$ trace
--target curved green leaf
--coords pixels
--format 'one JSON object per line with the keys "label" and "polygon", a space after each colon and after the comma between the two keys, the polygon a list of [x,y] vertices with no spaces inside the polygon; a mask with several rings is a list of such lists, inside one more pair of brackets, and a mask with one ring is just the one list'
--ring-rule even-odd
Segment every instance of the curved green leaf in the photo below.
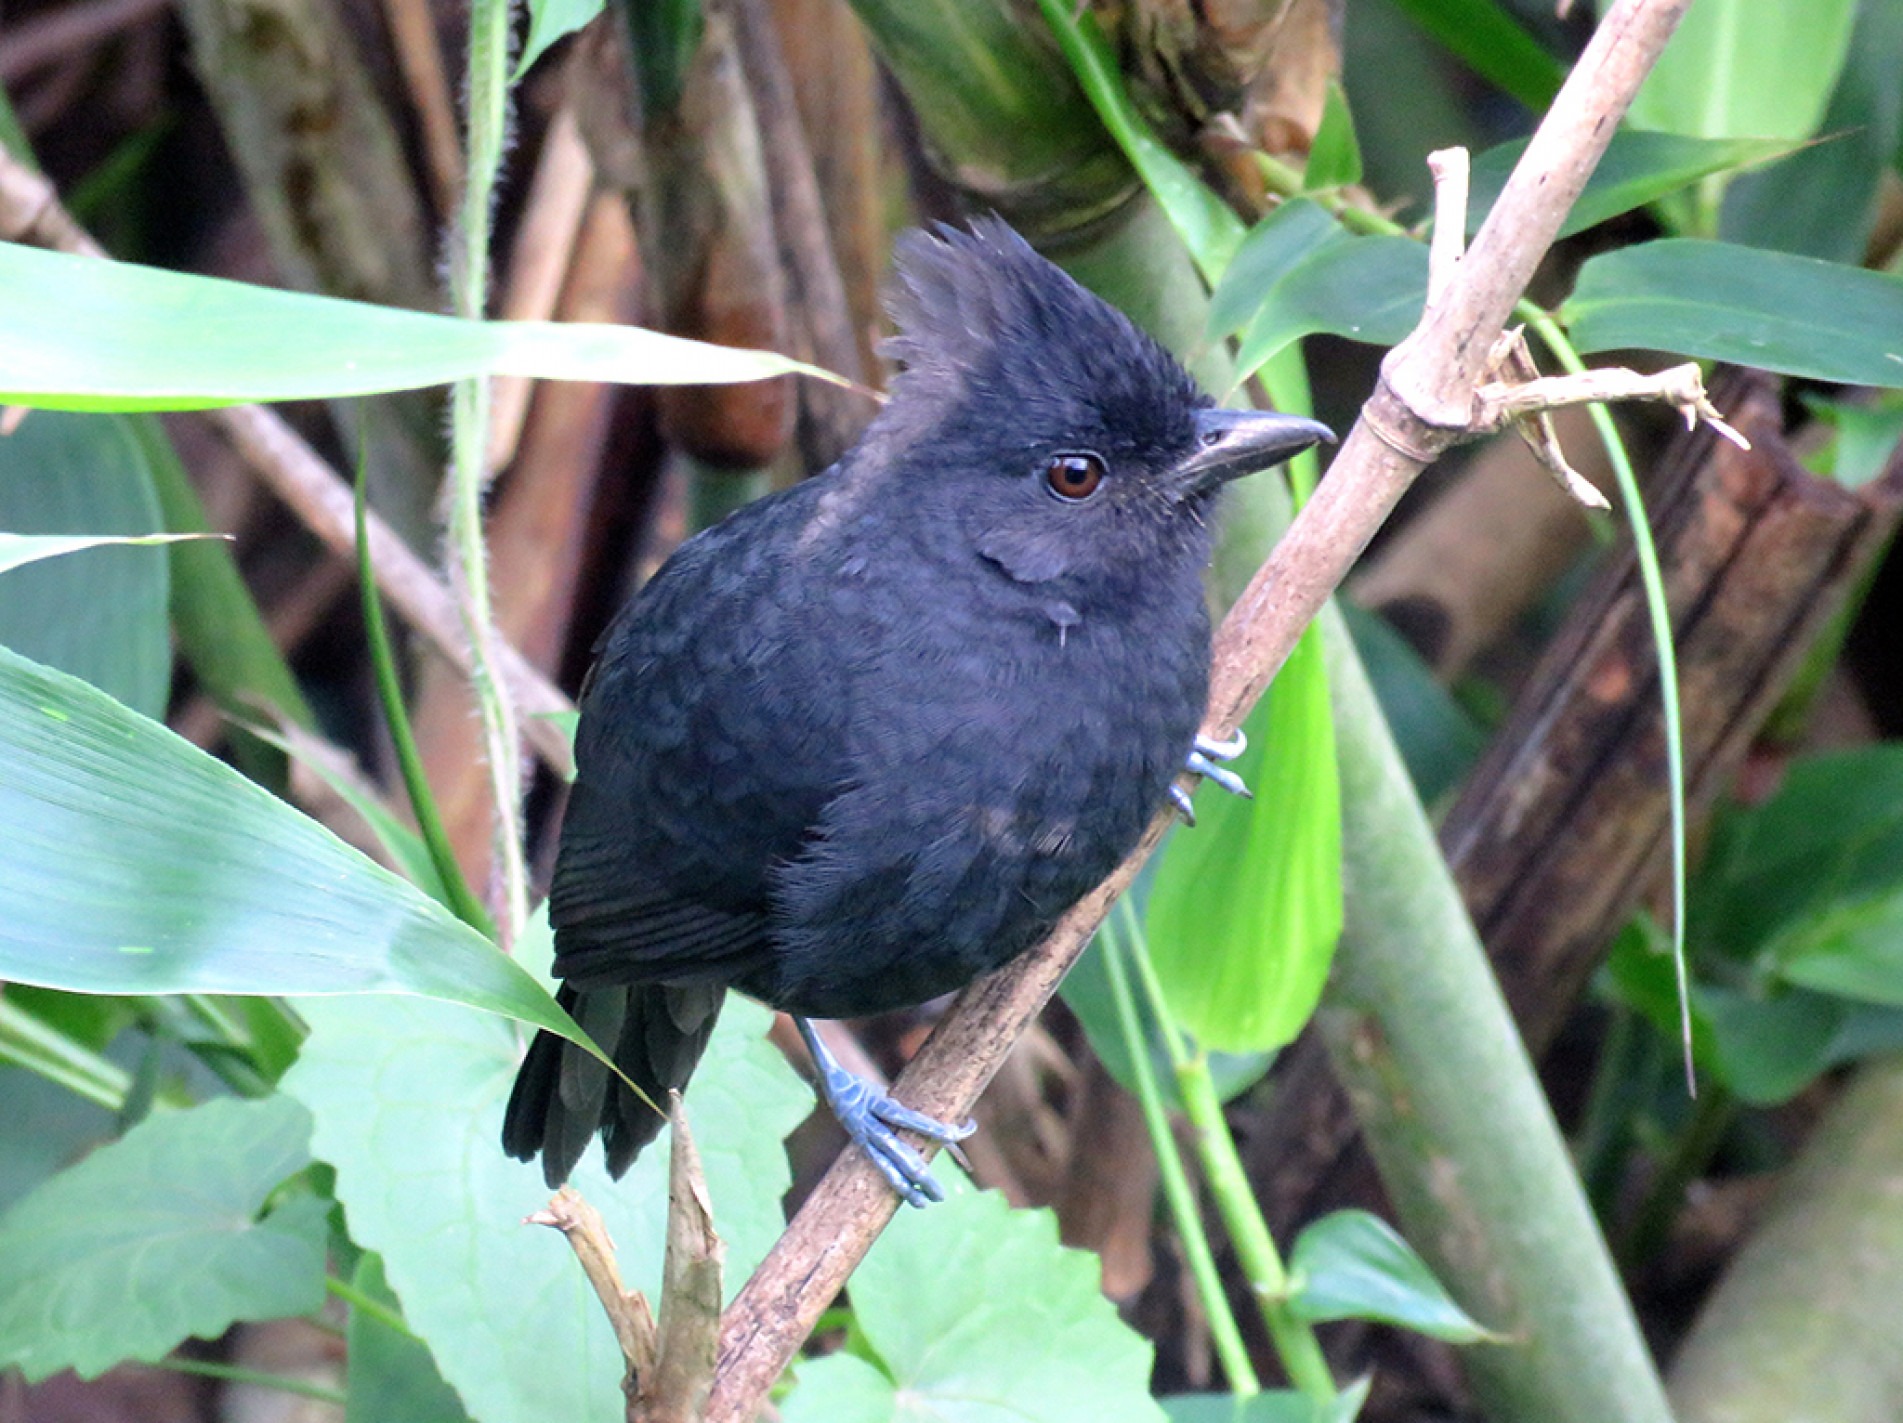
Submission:
{"label": "curved green leaf", "polygon": [[1289,344],[1310,335],[1327,333],[1370,344],[1392,345],[1403,339],[1418,322],[1427,292],[1427,246],[1402,236],[1379,236],[1324,243],[1293,268],[1272,289],[1247,330],[1238,353],[1238,381],[1252,375]]}
{"label": "curved green leaf", "polygon": [[256,1102],[221,1099],[182,1111],[154,1113],[117,1141],[42,1184],[0,1218],[0,1366],[17,1366],[33,1381],[67,1368],[92,1378],[125,1359],[156,1361],[189,1337],[217,1338],[234,1322],[309,1314],[322,1305],[328,1200],[298,1195],[261,1214],[270,1192],[308,1163],[309,1115],[296,1102],[276,1096]]}
{"label": "curved green leaf", "polygon": [[6,299],[0,344],[0,403],[60,409],[122,410],[195,409],[235,403],[346,396],[433,386],[485,375],[648,384],[731,383],[799,371],[833,378],[815,368],[771,353],[719,347],[622,325],[472,321],[232,282],[0,243],[0,291]]}
{"label": "curved green leaf", "polygon": [[[1172,837],[1162,854],[1146,905],[1145,926],[1152,960],[1172,1015],[1203,1045],[1235,1054],[1269,1051],[1291,1042],[1315,1008],[1342,928],[1340,865],[1340,798],[1328,691],[1318,630],[1310,628],[1245,726],[1251,746],[1233,765],[1254,793],[1248,800],[1212,788],[1197,794],[1198,825]],[[1291,744],[1313,749],[1303,758],[1270,755],[1271,748]]]}
{"label": "curved green leaf", "polygon": [[1495,0],[1397,0],[1398,7],[1414,22],[1483,77],[1534,111],[1544,110],[1558,90],[1565,73],[1560,64]]}
{"label": "curved green leaf", "polygon": [[[66,556],[19,567],[33,546],[13,544],[12,562],[0,561],[0,644],[89,681],[141,712],[162,716],[169,693],[172,655],[166,614],[170,585],[167,555],[162,549],[107,547],[66,551]],[[125,420],[39,412],[0,441],[0,527],[17,536],[153,535],[163,528],[146,453]]]}
{"label": "curved green leaf", "polygon": [[1342,1210],[1314,1222],[1302,1231],[1291,1253],[1289,1267],[1293,1288],[1289,1306],[1299,1317],[1314,1322],[1353,1318],[1370,1319],[1414,1330],[1448,1342],[1470,1343],[1499,1338],[1483,1328],[1454,1303],[1418,1254],[1385,1221],[1363,1210]]}
{"label": "curved green leaf", "polygon": [[578,30],[593,20],[604,9],[604,0],[530,0],[528,7],[530,18],[529,30],[515,68],[511,82],[518,82],[549,47],[558,40]]}
{"label": "curved green leaf", "polygon": [[1277,284],[1297,265],[1326,243],[1347,240],[1347,235],[1335,218],[1311,198],[1294,198],[1281,204],[1248,231],[1211,295],[1206,330],[1212,341],[1237,333],[1254,317]]}
{"label": "curved green leaf", "polygon": [[1827,262],[1705,240],[1669,239],[1614,250],[1588,260],[1559,316],[1579,350],[1591,352],[1635,348],[1677,353],[1843,384],[1903,387],[1903,278]]}
{"label": "curved green leaf", "polygon": [[0,574],[42,560],[89,549],[108,546],[152,546],[217,536],[208,534],[82,535],[24,534],[0,532]]}
{"label": "curved green leaf", "polygon": [[92,993],[394,993],[436,998],[510,1016],[568,1035],[580,1032],[535,981],[485,939],[410,886],[349,848],[322,827],[161,726],[128,710],[87,684],[0,648],[0,844],[6,845],[6,873],[0,876],[0,979]]}

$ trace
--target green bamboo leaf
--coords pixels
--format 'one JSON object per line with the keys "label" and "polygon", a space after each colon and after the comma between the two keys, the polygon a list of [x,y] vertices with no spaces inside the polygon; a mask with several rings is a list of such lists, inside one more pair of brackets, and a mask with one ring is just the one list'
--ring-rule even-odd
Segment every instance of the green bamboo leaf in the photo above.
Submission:
{"label": "green bamboo leaf", "polygon": [[[1623,213],[1636,210],[1713,175],[1748,171],[1800,151],[1802,142],[1755,138],[1703,138],[1640,130],[1622,130],[1616,133],[1560,229],[1560,237],[1570,236]],[[1527,144],[1522,139],[1485,150],[1472,165],[1469,233],[1475,232],[1490,210]]]}
{"label": "green bamboo leaf", "polygon": [[1335,218],[1313,200],[1297,197],[1281,204],[1248,231],[1211,295],[1206,329],[1210,340],[1220,340],[1238,332],[1255,316],[1276,286],[1293,268],[1325,244],[1347,240],[1347,235]]}
{"label": "green bamboo leaf", "polygon": [[[1751,137],[1801,140],[1815,132],[1846,56],[1857,0],[1701,0],[1690,8],[1635,97],[1627,121],[1636,127],[1710,138]],[[1600,0],[1602,14],[1610,0]]]}
{"label": "green bamboo leaf", "polygon": [[[87,680],[141,712],[162,716],[169,696],[172,655],[167,625],[168,561],[163,549],[99,546],[0,573],[0,644]],[[12,435],[0,439],[0,526],[15,535],[151,535],[164,529],[148,463],[126,420],[43,413],[28,417]],[[26,546],[14,545],[16,558],[25,558]]]}
{"label": "green bamboo leaf", "polygon": [[157,1361],[189,1337],[216,1339],[234,1322],[310,1314],[322,1304],[328,1200],[297,1195],[265,1211],[270,1192],[309,1162],[310,1117],[298,1103],[275,1097],[253,1102],[219,1099],[187,1110],[155,1113],[118,1140],[39,1186],[0,1218],[0,1366],[18,1366],[31,1382],[68,1368],[92,1378],[124,1359]]}
{"label": "green bamboo leaf", "polygon": [[472,321],[291,292],[0,243],[0,288],[6,312],[0,349],[0,402],[48,408],[107,410],[182,410],[245,402],[338,397],[431,386],[486,375],[646,384],[732,383],[799,371],[833,378],[815,368],[771,353],[724,348],[621,325]]}
{"label": "green bamboo leaf", "polygon": [[0,573],[41,560],[88,549],[112,545],[127,546],[150,546],[221,536],[208,534],[88,535],[30,535],[0,532]]}
{"label": "green bamboo leaf", "polygon": [[364,858],[314,822],[172,733],[81,682],[0,648],[0,842],[7,846],[7,873],[0,876],[0,979],[90,993],[393,993],[435,998],[506,1015],[574,1037],[579,1031],[538,984],[484,939],[403,881]]}
{"label": "green bamboo leaf", "polygon": [[[1161,858],[1146,906],[1145,926],[1153,962],[1172,1014],[1203,1046],[1238,1053],[1269,1051],[1289,1043],[1314,1011],[1342,925],[1339,786],[1335,770],[1333,727],[1318,631],[1310,628],[1246,724],[1251,746],[1235,766],[1255,794],[1250,801],[1207,790],[1197,796],[1199,823],[1193,830],[1173,835]],[[1271,748],[1293,745],[1309,749],[1303,758],[1273,755]]]}
{"label": "green bamboo leaf", "polygon": [[1314,1222],[1301,1232],[1291,1253],[1289,1266],[1293,1290],[1289,1306],[1300,1317],[1313,1323],[1352,1318],[1373,1320],[1408,1328],[1451,1343],[1500,1342],[1500,1337],[1483,1328],[1453,1301],[1418,1254],[1386,1222],[1363,1210],[1342,1210]]}
{"label": "green bamboo leaf", "polygon": [[1311,145],[1304,171],[1302,187],[1304,192],[1324,191],[1361,182],[1363,171],[1362,158],[1345,92],[1338,80],[1331,80],[1327,87],[1322,117]]}
{"label": "green bamboo leaf", "polygon": [[1404,236],[1379,236],[1324,243],[1293,268],[1272,289],[1247,330],[1238,353],[1238,380],[1246,379],[1293,342],[1314,334],[1327,333],[1377,345],[1397,344],[1416,326],[1425,300],[1427,265],[1426,245]]}
{"label": "green bamboo leaf", "polygon": [[1495,0],[1395,0],[1404,14],[1473,70],[1533,111],[1543,111],[1557,92],[1565,74],[1561,65]]}
{"label": "green bamboo leaf", "polygon": [[1672,352],[1820,380],[1888,388],[1903,387],[1903,278],[1806,258],[1697,239],[1669,239],[1614,250],[1588,260],[1559,316],[1579,350],[1591,352],[1635,348]]}
{"label": "green bamboo leaf", "polygon": [[552,44],[591,22],[604,9],[604,0],[529,0],[530,26],[511,81],[517,83]]}

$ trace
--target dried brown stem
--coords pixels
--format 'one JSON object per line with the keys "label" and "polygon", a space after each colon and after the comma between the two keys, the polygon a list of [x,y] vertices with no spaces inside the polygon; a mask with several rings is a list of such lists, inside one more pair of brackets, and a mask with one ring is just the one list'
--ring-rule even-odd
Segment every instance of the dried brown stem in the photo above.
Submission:
{"label": "dried brown stem", "polygon": [[[1415,333],[1384,361],[1382,381],[1325,480],[1223,624],[1216,647],[1209,727],[1219,733],[1235,726],[1259,697],[1303,631],[1415,476],[1465,430],[1474,392],[1504,322],[1689,0],[1618,0],[1598,28],[1441,299],[1430,305]],[[848,1151],[835,1164],[727,1313],[718,1372],[706,1416],[710,1423],[737,1423],[751,1417],[822,1311],[896,1209],[896,1200],[867,1159]],[[1135,852],[1110,878],[1071,910],[1038,948],[968,989],[899,1081],[898,1096],[924,1111],[950,1121],[964,1118],[1013,1042],[1043,1006],[1116,898],[1160,840],[1168,818],[1160,814]]]}

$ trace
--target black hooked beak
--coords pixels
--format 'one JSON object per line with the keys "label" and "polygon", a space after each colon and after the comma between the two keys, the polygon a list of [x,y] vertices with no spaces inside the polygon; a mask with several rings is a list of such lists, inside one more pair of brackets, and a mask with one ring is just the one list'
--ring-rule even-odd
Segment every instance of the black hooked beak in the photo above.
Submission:
{"label": "black hooked beak", "polygon": [[1269,468],[1320,442],[1334,443],[1336,437],[1328,427],[1316,421],[1275,412],[1205,408],[1194,413],[1195,446],[1170,474],[1181,498],[1207,492],[1234,479]]}

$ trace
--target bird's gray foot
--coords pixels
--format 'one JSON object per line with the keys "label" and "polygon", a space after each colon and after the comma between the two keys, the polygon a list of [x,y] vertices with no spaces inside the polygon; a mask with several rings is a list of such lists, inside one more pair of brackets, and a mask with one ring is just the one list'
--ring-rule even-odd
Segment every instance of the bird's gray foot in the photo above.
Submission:
{"label": "bird's gray foot", "polygon": [[897,1129],[907,1129],[947,1145],[971,1135],[975,1123],[949,1124],[910,1109],[843,1068],[824,1045],[812,1024],[804,1018],[794,1018],[819,1073],[821,1094],[849,1137],[862,1149],[900,1197],[916,1208],[944,1199],[945,1193],[919,1152],[897,1135]]}
{"label": "bird's gray foot", "polygon": [[[1185,764],[1188,771],[1214,783],[1229,793],[1251,799],[1252,793],[1239,775],[1222,764],[1241,755],[1247,748],[1247,736],[1238,728],[1229,739],[1219,740],[1198,734]],[[1188,825],[1194,826],[1195,820],[1189,791],[1180,785],[1171,785],[1170,796]]]}

